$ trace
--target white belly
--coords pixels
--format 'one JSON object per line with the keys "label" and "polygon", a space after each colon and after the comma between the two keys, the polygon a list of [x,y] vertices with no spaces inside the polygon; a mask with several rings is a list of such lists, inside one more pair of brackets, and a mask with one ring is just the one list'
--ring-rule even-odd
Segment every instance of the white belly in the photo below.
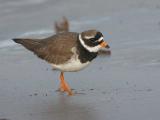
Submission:
{"label": "white belly", "polygon": [[61,71],[68,72],[73,72],[81,70],[87,66],[88,66],[90,62],[82,63],[77,59],[73,59],[73,58],[67,62],[63,64],[59,64],[59,65],[52,64],[53,68]]}
{"label": "white belly", "polygon": [[82,64],[78,58],[78,55],[76,53],[76,49],[74,46],[72,49],[73,54],[74,53],[70,60],[64,63],[65,64],[60,64],[58,65],[52,64],[53,68],[61,71],[68,72],[73,72],[78,71],[83,69],[87,66],[88,66],[90,62],[83,63]]}

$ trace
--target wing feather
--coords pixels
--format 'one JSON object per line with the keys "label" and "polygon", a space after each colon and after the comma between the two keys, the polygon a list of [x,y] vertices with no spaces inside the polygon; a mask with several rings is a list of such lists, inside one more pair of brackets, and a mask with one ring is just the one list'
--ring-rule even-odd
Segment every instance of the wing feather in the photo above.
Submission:
{"label": "wing feather", "polygon": [[60,64],[64,63],[71,58],[73,53],[71,52],[73,51],[71,51],[73,47],[77,45],[77,35],[78,35],[77,33],[67,32],[68,33],[63,33],[55,35],[45,39],[41,40],[40,43],[42,44],[41,47],[38,48],[33,51],[36,55],[42,59],[43,59],[49,62],[50,63],[56,64]]}

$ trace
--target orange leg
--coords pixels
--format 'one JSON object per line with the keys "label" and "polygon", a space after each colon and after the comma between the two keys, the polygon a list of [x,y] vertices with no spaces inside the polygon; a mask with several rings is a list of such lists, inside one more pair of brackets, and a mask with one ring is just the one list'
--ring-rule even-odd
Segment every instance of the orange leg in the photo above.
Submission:
{"label": "orange leg", "polygon": [[61,72],[60,77],[60,88],[59,88],[61,92],[67,92],[69,96],[70,95],[73,95],[71,88],[69,86],[66,81],[65,81],[63,72]]}

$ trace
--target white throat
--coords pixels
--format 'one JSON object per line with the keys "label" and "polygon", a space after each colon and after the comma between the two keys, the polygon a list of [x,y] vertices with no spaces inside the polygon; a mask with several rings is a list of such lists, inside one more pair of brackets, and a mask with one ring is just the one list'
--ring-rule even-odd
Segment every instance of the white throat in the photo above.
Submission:
{"label": "white throat", "polygon": [[101,47],[102,46],[98,45],[93,47],[91,47],[85,44],[84,40],[82,39],[81,34],[79,34],[79,38],[81,45],[85,48],[90,52],[98,52]]}

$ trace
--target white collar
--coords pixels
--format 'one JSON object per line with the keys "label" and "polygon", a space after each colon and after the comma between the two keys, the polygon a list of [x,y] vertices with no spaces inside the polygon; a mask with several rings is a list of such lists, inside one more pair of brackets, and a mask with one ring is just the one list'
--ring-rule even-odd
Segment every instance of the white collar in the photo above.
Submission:
{"label": "white collar", "polygon": [[102,46],[98,45],[93,47],[91,47],[85,44],[84,40],[82,38],[80,33],[79,35],[79,39],[82,46],[90,52],[98,52],[101,47]]}

